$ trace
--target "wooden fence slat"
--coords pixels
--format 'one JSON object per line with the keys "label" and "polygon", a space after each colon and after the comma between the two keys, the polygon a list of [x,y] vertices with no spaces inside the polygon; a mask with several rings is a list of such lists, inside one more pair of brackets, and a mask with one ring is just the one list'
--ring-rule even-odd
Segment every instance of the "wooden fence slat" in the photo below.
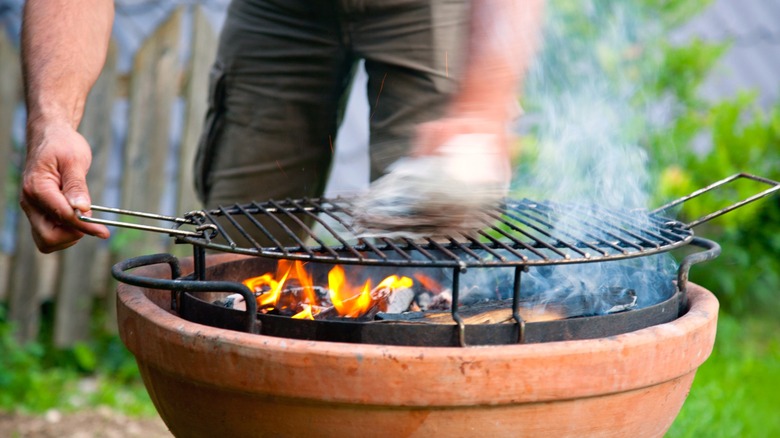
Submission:
{"label": "wooden fence slat", "polygon": [[[110,270],[107,246],[99,239],[87,235],[76,245],[62,252],[61,273],[58,289],[54,328],[54,344],[59,347],[68,347],[79,341],[84,341],[89,338],[90,316],[94,295],[104,295],[106,288],[110,287],[101,271]],[[94,204],[102,199],[106,180],[106,170],[112,146],[112,125],[111,117],[115,100],[117,49],[112,40],[103,71],[91,91],[86,104],[85,111],[79,130],[91,146],[93,156],[91,168],[87,176],[87,182]]]}
{"label": "wooden fence slat", "polygon": [[[160,212],[167,179],[166,168],[170,148],[169,144],[173,104],[178,95],[181,70],[179,59],[179,50],[183,8],[179,6],[171,15],[141,46],[136,53],[129,88],[129,107],[127,140],[124,146],[124,163],[120,202],[122,208],[139,211]],[[114,256],[116,261],[142,255],[166,251],[172,242],[155,233],[124,229],[116,229],[113,238],[120,250]],[[107,295],[107,315],[105,329],[116,332],[116,296],[112,293]]]}
{"label": "wooden fence slat", "polygon": [[[8,319],[17,327],[16,337],[21,342],[27,342],[36,339],[39,330],[40,302],[52,296],[52,290],[56,282],[58,255],[44,255],[38,252],[31,237],[31,230],[25,218],[19,218],[16,234],[17,240],[10,265],[6,270],[8,279],[1,286],[7,286],[9,309]],[[13,149],[11,132],[14,112],[20,97],[21,83],[21,72],[18,54],[6,37],[4,33],[0,32],[0,135],[0,156],[10,157]],[[8,200],[6,186],[10,176],[8,172],[12,163],[6,158],[0,166],[0,214],[0,228],[5,226],[5,213],[9,202],[17,202],[16,196]]]}
{"label": "wooden fence slat", "polygon": [[180,150],[179,171],[179,200],[177,206],[177,214],[183,214],[189,211],[202,208],[195,193],[193,181],[193,165],[207,107],[209,73],[216,53],[218,40],[215,32],[201,7],[194,8],[193,26],[189,72],[189,76],[184,93],[186,108],[184,126]]}
{"label": "wooden fence slat", "polygon": [[[126,209],[157,212],[161,211],[161,202],[166,183],[166,166],[169,150],[170,123],[173,103],[178,93],[177,82],[179,75],[179,43],[183,9],[178,7],[166,21],[142,45],[136,54],[130,85],[130,100],[129,128],[124,156],[124,171],[121,195],[121,206]],[[118,256],[124,258],[162,251],[168,246],[159,236],[152,233],[122,230],[123,235],[130,236],[122,240],[122,250]]]}
{"label": "wooden fence slat", "polygon": [[41,254],[35,246],[31,236],[31,231],[28,221],[24,218],[19,219],[17,229],[18,240],[12,260],[9,287],[9,311],[8,318],[17,328],[16,337],[19,342],[24,343],[35,340],[39,332],[40,320],[40,305],[44,300],[53,296],[53,290],[56,283],[59,260],[59,254]]}
{"label": "wooden fence slat", "polygon": [[[14,113],[21,94],[21,73],[18,53],[4,31],[0,33],[0,157],[4,157],[0,161],[0,231],[4,230],[7,223],[6,215],[8,204],[14,200],[7,197],[7,189],[10,176],[9,172],[13,162],[8,158],[12,156],[13,144],[12,132]],[[10,255],[0,252],[0,302],[4,299],[8,289]]]}

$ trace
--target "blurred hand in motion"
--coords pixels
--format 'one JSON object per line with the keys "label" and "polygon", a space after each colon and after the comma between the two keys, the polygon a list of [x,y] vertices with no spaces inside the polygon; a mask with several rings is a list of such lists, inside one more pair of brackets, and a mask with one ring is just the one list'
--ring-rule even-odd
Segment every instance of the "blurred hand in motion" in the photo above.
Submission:
{"label": "blurred hand in motion", "polygon": [[109,231],[105,226],[84,222],[78,219],[75,209],[89,216],[91,202],[86,182],[86,176],[92,157],[90,147],[86,140],[69,125],[57,125],[47,124],[41,133],[28,128],[28,152],[22,180],[22,188],[20,204],[31,224],[33,238],[39,250],[44,253],[49,253],[70,247],[86,234],[95,236],[105,239],[109,237]]}
{"label": "blurred hand in motion", "polygon": [[411,155],[415,157],[430,156],[440,156],[451,159],[453,165],[461,167],[453,170],[458,173],[462,181],[488,182],[502,184],[508,184],[511,177],[511,168],[508,142],[510,137],[507,124],[503,119],[495,117],[461,116],[453,116],[440,119],[419,125],[413,145]]}

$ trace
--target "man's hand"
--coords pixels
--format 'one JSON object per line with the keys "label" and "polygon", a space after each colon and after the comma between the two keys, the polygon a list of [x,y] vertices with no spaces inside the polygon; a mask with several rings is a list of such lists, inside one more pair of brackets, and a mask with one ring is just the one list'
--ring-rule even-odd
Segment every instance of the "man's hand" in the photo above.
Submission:
{"label": "man's hand", "polygon": [[509,139],[507,123],[494,117],[459,116],[444,118],[418,125],[411,153],[412,156],[448,156],[452,158],[461,157],[450,162],[456,164],[463,168],[456,171],[464,181],[473,177],[482,181],[502,185],[508,185],[511,177],[511,168],[508,144]]}
{"label": "man's hand", "polygon": [[86,183],[86,174],[91,161],[91,150],[85,139],[69,125],[47,125],[44,131],[38,134],[34,133],[32,129],[28,129],[28,153],[23,176],[23,183],[20,203],[31,224],[33,239],[41,252],[48,253],[66,248],[75,244],[85,233],[102,238],[108,238],[109,232],[105,226],[83,222],[77,218],[75,209],[88,214],[91,202]]}
{"label": "man's hand", "polygon": [[495,137],[497,141],[487,150],[483,150],[484,153],[501,154],[508,157],[508,123],[500,118],[492,117],[464,116],[451,116],[418,125],[411,153],[413,156],[436,155],[441,153],[440,147],[456,136],[470,134],[487,134]]}

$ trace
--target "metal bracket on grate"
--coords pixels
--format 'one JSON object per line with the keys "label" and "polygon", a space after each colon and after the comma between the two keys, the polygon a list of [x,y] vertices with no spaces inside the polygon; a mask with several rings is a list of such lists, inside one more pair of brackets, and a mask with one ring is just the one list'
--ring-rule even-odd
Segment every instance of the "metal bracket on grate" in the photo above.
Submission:
{"label": "metal bracket on grate", "polygon": [[[185,237],[210,240],[215,237],[217,230],[217,225],[205,222],[205,213],[202,211],[195,211],[187,213],[184,218],[135,211],[101,206],[95,205],[91,205],[91,210],[96,211],[167,222],[171,222],[176,226],[173,228],[168,228],[129,222],[123,222],[114,220],[99,218],[83,215],[79,209],[75,210],[76,215],[81,221],[111,226],[115,226],[165,234],[175,237]],[[194,227],[194,230],[190,230],[180,229],[179,227],[188,225]]]}

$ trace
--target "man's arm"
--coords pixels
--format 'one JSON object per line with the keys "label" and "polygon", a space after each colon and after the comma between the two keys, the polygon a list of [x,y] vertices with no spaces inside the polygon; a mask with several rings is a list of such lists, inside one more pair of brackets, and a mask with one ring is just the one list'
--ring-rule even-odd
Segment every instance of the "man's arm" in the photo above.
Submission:
{"label": "man's arm", "polygon": [[22,61],[27,111],[27,155],[23,178],[20,203],[31,224],[33,237],[41,252],[57,251],[71,246],[86,233],[103,238],[108,238],[108,229],[104,226],[82,222],[77,219],[74,209],[88,213],[91,202],[86,184],[86,174],[91,162],[91,150],[86,141],[76,130],[81,120],[87,95],[99,75],[105,61],[114,15],[113,1],[108,0],[27,0],[24,9],[22,35]]}
{"label": "man's arm", "polygon": [[543,0],[472,0],[469,38],[463,76],[460,81],[460,88],[444,118],[420,126],[414,152],[417,156],[440,152],[440,146],[457,135],[476,133],[490,133],[497,135],[500,150],[484,151],[488,153],[500,153],[508,157],[506,131],[509,123],[516,115],[519,86],[537,48],[542,18]]}

